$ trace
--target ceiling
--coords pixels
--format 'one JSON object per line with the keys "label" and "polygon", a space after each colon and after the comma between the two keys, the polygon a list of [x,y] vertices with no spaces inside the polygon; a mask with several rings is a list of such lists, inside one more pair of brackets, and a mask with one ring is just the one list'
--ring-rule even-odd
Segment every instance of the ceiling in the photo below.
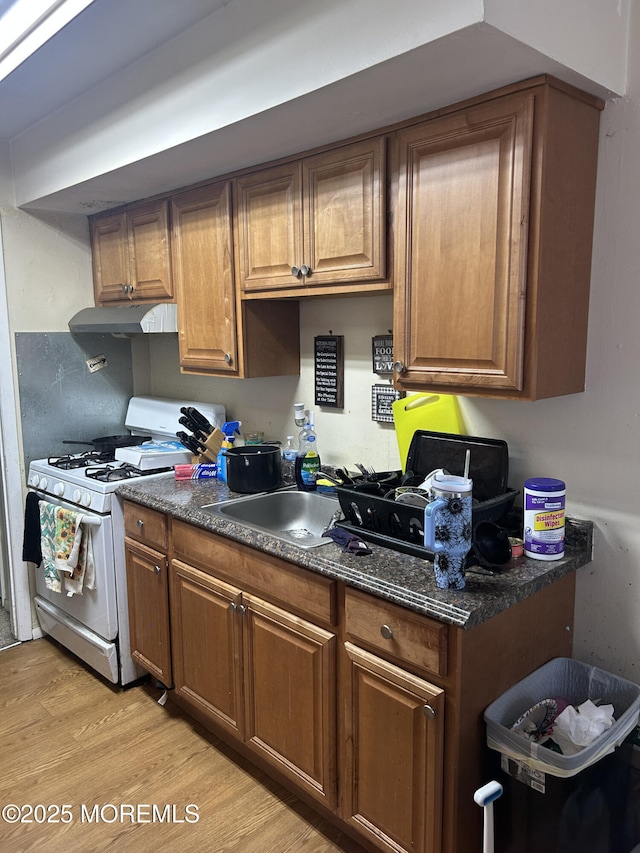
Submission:
{"label": "ceiling", "polygon": [[129,65],[230,2],[232,0],[180,0],[176,2],[161,0],[95,0],[62,30],[0,83],[0,140],[8,141],[117,71]]}
{"label": "ceiling", "polygon": [[[17,199],[20,206],[35,209],[88,213],[169,191],[239,169],[286,156],[393,123],[527,77],[549,73],[588,90],[591,83],[550,57],[481,21],[407,52],[401,53],[348,76],[203,135],[185,140],[80,181]],[[196,25],[235,0],[96,0],[0,83],[0,139],[20,148],[20,134],[80,98],[124,69],[144,75],[134,64],[160,47]],[[53,173],[46,156],[52,147],[46,122],[36,129],[43,142],[42,157],[33,159],[48,176]],[[69,129],[70,144],[81,125]],[[345,0],[324,0],[339,6]],[[56,117],[66,121],[66,109]],[[143,78],[151,86],[156,80]]]}

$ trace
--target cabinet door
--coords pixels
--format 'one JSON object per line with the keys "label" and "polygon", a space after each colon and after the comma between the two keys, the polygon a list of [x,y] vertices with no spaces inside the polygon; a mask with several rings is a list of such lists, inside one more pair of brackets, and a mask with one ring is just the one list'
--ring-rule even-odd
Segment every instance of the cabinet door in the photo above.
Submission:
{"label": "cabinet door", "polygon": [[172,241],[173,267],[177,293],[179,332],[180,362],[185,370],[204,371],[235,375],[238,370],[235,293],[233,266],[233,254],[230,183],[222,182],[174,196],[172,202],[173,237]]}
{"label": "cabinet door", "polygon": [[90,221],[95,299],[97,303],[136,301],[165,301],[174,299],[171,271],[168,214],[168,200],[162,200],[138,205],[118,214],[99,216]]}
{"label": "cabinet door", "polygon": [[291,269],[303,265],[303,241],[301,195],[301,165],[299,161],[284,165],[236,179],[236,189],[238,276],[241,289],[246,292],[295,287],[297,280]]}
{"label": "cabinet door", "polygon": [[412,389],[451,384],[461,388],[522,389],[523,378],[526,265],[534,95],[520,92],[406,129],[398,134],[399,189],[396,222],[396,247],[394,340],[397,359],[405,369],[397,378],[398,387]]}
{"label": "cabinet door", "polygon": [[172,685],[169,619],[167,560],[165,555],[126,537],[125,546],[131,652],[132,656],[137,662],[166,686]]}
{"label": "cabinet door", "polygon": [[91,243],[94,285],[94,292],[96,303],[125,300],[127,296],[125,289],[130,282],[129,257],[126,217],[124,213],[102,216],[90,220]]}
{"label": "cabinet door", "polygon": [[312,286],[318,284],[383,279],[386,274],[386,246],[385,163],[386,141],[384,137],[347,146],[303,160],[304,236],[304,263],[311,269],[305,284]]}
{"label": "cabinet door", "polygon": [[335,670],[335,635],[253,596],[245,594],[242,601],[247,607],[245,618],[245,691],[246,741],[259,753],[316,798],[333,808],[336,799]]}
{"label": "cabinet door", "polygon": [[168,214],[168,201],[164,199],[135,206],[127,211],[127,226],[130,256],[131,284],[133,288],[130,294],[131,299],[137,301],[165,301],[173,299]]}
{"label": "cabinet door", "polygon": [[348,676],[345,687],[345,744],[343,817],[373,842],[384,843],[385,849],[411,851],[415,853],[439,853],[441,846],[442,816],[444,702],[443,690],[347,642],[345,648],[348,661]]}
{"label": "cabinet door", "polygon": [[175,692],[235,736],[241,736],[242,724],[241,685],[242,678],[241,655],[241,623],[238,615],[241,593],[238,589],[194,568],[174,560],[171,567],[171,618]]}

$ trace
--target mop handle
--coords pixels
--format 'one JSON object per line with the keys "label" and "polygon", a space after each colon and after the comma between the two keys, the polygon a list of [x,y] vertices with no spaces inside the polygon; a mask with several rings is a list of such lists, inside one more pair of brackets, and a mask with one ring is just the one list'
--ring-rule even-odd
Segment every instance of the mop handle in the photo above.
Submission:
{"label": "mop handle", "polygon": [[493,802],[501,796],[503,792],[503,787],[497,781],[491,781],[477,790],[474,795],[474,801],[479,805],[483,807],[484,818],[483,839],[483,853],[493,853],[494,831],[493,806]]}

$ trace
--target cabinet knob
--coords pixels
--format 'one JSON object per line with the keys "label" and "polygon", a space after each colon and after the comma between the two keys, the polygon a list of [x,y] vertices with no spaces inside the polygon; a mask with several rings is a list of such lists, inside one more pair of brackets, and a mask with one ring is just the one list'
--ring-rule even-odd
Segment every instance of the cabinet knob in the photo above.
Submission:
{"label": "cabinet knob", "polygon": [[229,606],[229,610],[233,613],[234,613],[237,611],[237,607],[235,603],[234,602],[230,602]]}
{"label": "cabinet knob", "polygon": [[226,364],[231,365],[232,361],[232,358],[230,354],[228,353],[226,353],[224,357],[224,360]]}
{"label": "cabinet knob", "polygon": [[142,529],[144,526],[144,522],[142,519],[138,519],[137,522],[137,524],[138,528]]}
{"label": "cabinet knob", "polygon": [[156,565],[154,565],[154,570],[153,568],[154,574],[158,575],[161,573],[161,569],[160,566]]}
{"label": "cabinet knob", "polygon": [[428,704],[423,705],[423,713],[427,720],[434,720],[436,716],[436,711]]}
{"label": "cabinet knob", "polygon": [[381,627],[380,631],[383,638],[389,640],[393,638],[393,632],[391,627],[385,624]]}
{"label": "cabinet knob", "polygon": [[291,273],[295,278],[299,278],[301,275],[301,269],[296,266],[292,266],[291,269]]}
{"label": "cabinet knob", "polygon": [[310,267],[308,265],[304,264],[303,264],[300,269],[300,273],[304,276],[310,276],[312,271]]}
{"label": "cabinet knob", "polygon": [[404,364],[400,361],[395,361],[393,364],[393,371],[397,374],[401,374],[405,372],[406,368]]}

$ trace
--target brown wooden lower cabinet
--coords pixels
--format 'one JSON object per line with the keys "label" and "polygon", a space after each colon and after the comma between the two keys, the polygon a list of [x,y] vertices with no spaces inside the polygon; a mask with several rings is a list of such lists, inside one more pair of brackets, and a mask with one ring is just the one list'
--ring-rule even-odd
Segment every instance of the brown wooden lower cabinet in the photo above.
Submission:
{"label": "brown wooden lower cabinet", "polygon": [[235,614],[242,598],[240,590],[190,566],[174,560],[171,567],[171,601],[172,645],[175,692],[186,701],[195,706],[214,722],[240,738],[244,728],[243,721],[241,655],[241,625]]}
{"label": "brown wooden lower cabinet", "polygon": [[[171,623],[171,659],[175,688],[170,695],[195,718],[315,806],[369,850],[402,853],[480,853],[482,846],[482,811],[473,801],[474,790],[491,779],[483,713],[489,703],[553,656],[571,656],[575,573],[564,577],[471,629],[456,628],[177,519],[166,519],[169,531],[170,581],[162,603],[149,547],[127,540],[131,620],[142,642],[149,608],[156,608],[155,629],[162,618]],[[157,677],[168,664],[157,666],[152,650],[136,658]],[[138,528],[131,504],[129,533]],[[147,556],[152,570],[145,574]]]}
{"label": "brown wooden lower cabinet", "polygon": [[164,685],[171,686],[172,680],[168,593],[168,520],[163,513],[126,501],[124,506],[125,550],[131,654],[134,659]]}
{"label": "brown wooden lower cabinet", "polygon": [[442,821],[444,690],[347,642],[344,647],[349,663],[349,674],[344,688],[347,748],[341,776],[344,800],[343,817],[373,842],[378,842],[390,850],[408,850],[423,853],[440,850]]}
{"label": "brown wooden lower cabinet", "polygon": [[174,559],[171,566],[171,614],[175,693],[211,722],[237,738],[307,792],[333,808],[336,801],[335,634],[207,573]]}
{"label": "brown wooden lower cabinet", "polygon": [[131,654],[136,661],[167,687],[172,684],[168,605],[167,559],[165,555],[135,541],[127,539],[125,552],[126,556],[128,603],[130,619]]}

